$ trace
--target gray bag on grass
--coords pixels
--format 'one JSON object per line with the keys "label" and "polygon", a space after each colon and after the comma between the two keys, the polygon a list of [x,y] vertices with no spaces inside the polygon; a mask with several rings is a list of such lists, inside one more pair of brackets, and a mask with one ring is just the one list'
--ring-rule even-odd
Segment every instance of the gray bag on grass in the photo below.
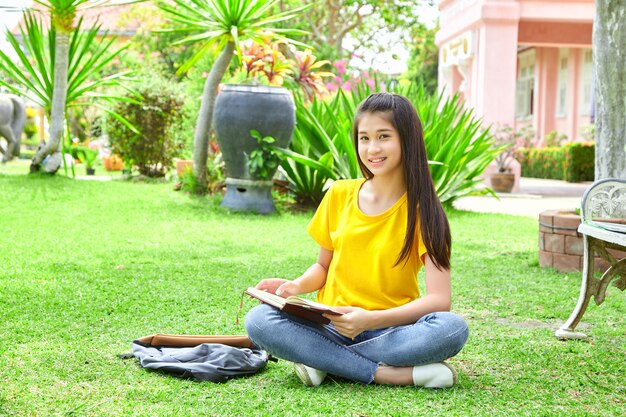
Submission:
{"label": "gray bag on grass", "polygon": [[155,346],[156,342],[146,343],[145,338],[133,341],[132,348],[133,356],[139,359],[140,365],[147,369],[163,371],[176,377],[185,378],[194,378],[202,381],[223,382],[233,377],[253,374],[264,368],[270,358],[266,352],[258,349],[250,343],[248,347],[227,345],[222,343],[201,343],[194,347],[166,346]]}

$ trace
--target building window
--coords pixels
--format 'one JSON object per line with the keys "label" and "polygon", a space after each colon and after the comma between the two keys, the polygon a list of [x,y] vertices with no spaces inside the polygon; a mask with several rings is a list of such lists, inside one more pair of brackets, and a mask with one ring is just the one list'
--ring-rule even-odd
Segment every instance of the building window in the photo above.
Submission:
{"label": "building window", "polygon": [[556,113],[557,117],[565,117],[567,114],[567,107],[568,65],[568,49],[560,49],[559,70],[558,74],[557,95],[557,106]]}
{"label": "building window", "polygon": [[533,114],[534,92],[534,84],[535,78],[534,74],[535,68],[535,54],[533,50],[523,52],[518,55],[518,74],[516,86],[516,117],[519,119],[530,118]]}
{"label": "building window", "polygon": [[581,67],[581,97],[580,114],[583,116],[589,116],[591,111],[592,101],[592,65],[593,61],[592,56],[592,50],[588,49],[583,51],[583,57]]}

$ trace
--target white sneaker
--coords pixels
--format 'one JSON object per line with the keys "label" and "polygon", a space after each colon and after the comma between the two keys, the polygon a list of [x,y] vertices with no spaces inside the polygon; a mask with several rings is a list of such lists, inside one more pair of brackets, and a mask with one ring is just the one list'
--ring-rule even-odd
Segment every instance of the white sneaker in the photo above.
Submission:
{"label": "white sneaker", "polygon": [[322,383],[328,373],[315,369],[300,363],[294,363],[294,369],[299,379],[303,382],[305,386],[313,387],[318,386]]}
{"label": "white sneaker", "polygon": [[456,370],[452,366],[445,362],[439,362],[441,363],[436,363],[413,367],[412,374],[414,385],[427,388],[446,388],[451,387],[456,384],[458,379]]}

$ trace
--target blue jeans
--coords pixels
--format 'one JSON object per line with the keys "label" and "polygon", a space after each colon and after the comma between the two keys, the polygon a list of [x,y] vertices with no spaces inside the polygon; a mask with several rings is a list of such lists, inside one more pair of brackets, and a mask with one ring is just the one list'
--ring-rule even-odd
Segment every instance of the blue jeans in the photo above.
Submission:
{"label": "blue jeans", "polygon": [[262,304],[253,308],[246,316],[245,325],[248,336],[258,347],[279,358],[303,364],[336,375],[368,384],[373,381],[375,371],[381,363],[392,366],[414,366],[440,362],[457,354],[465,344],[469,333],[467,325],[461,317],[448,312],[440,312],[428,314],[419,319],[415,324],[365,331],[352,340],[339,334],[331,324],[322,325],[287,314],[266,304]]}

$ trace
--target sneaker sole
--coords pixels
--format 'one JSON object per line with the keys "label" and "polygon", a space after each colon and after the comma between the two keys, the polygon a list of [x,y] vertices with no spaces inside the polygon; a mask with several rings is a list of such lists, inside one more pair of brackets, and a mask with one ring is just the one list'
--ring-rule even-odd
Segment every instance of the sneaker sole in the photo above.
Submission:
{"label": "sneaker sole", "polygon": [[455,368],[451,365],[446,362],[442,362],[451,372],[453,376],[453,386],[457,384],[458,382],[458,374]]}
{"label": "sneaker sole", "polygon": [[296,374],[303,383],[306,386],[313,387],[314,385],[310,378],[310,377],[303,364],[294,363],[294,370]]}

